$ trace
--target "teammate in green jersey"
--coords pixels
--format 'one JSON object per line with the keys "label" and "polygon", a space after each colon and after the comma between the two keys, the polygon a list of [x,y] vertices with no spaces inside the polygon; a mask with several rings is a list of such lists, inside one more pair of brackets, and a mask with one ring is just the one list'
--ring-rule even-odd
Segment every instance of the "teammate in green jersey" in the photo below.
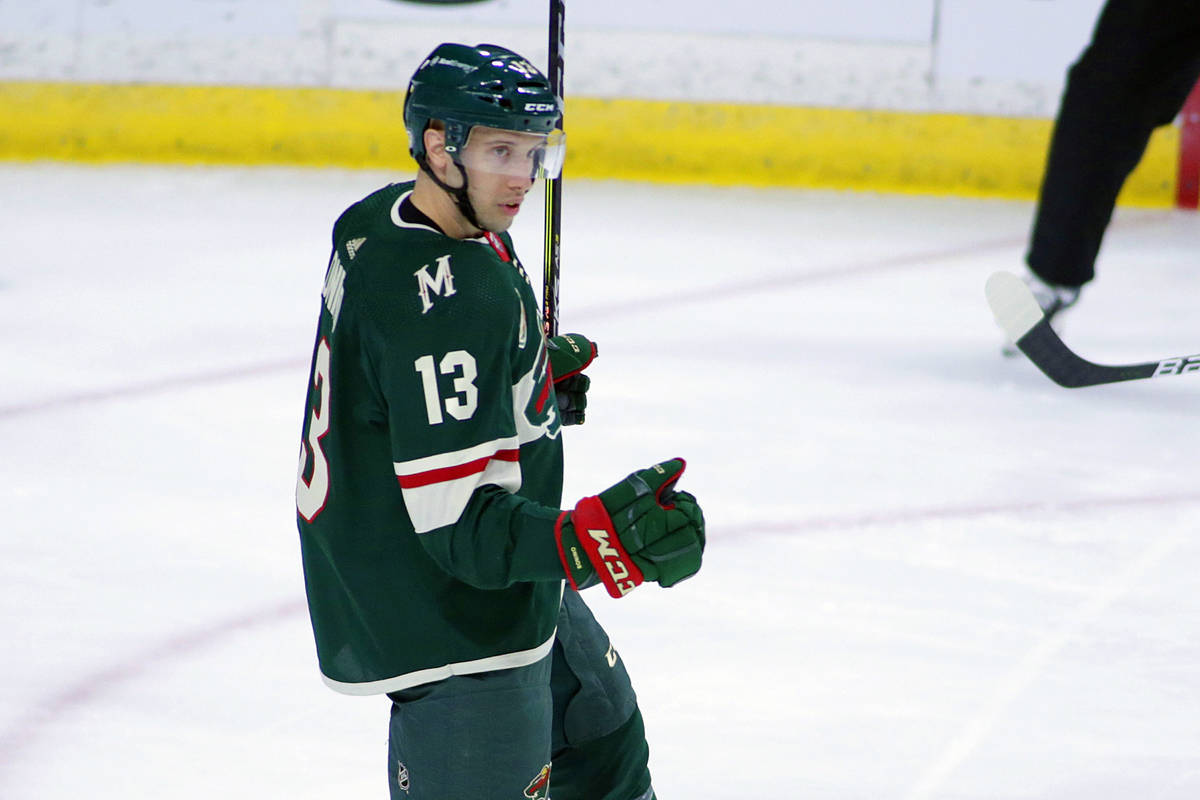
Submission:
{"label": "teammate in green jersey", "polygon": [[442,44],[423,61],[410,82],[404,109],[411,153],[421,168],[415,181],[385,186],[347,209],[335,224],[307,395],[296,495],[306,586],[321,672],[328,686],[349,694],[385,694],[392,700],[388,764],[391,798],[409,800],[652,799],[647,747],[640,712],[624,666],[578,593],[600,582],[618,598],[646,580],[669,587],[700,569],[705,523],[694,496],[674,489],[685,464],[676,458],[633,473],[609,488],[562,510],[562,426],[583,422],[589,384],[584,372],[597,350],[583,335],[544,337],[535,295],[507,231],[536,179],[557,175],[562,163],[561,102],[538,70],[514,52],[492,45]]}

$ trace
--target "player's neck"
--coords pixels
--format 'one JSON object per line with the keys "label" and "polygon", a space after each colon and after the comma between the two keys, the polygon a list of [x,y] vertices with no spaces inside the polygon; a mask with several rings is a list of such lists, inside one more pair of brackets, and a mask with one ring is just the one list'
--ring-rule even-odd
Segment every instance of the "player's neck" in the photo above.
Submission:
{"label": "player's neck", "polygon": [[480,236],[481,232],[468,222],[451,196],[435,184],[427,176],[419,175],[410,199],[415,207],[435,222],[448,237],[458,239],[468,239]]}

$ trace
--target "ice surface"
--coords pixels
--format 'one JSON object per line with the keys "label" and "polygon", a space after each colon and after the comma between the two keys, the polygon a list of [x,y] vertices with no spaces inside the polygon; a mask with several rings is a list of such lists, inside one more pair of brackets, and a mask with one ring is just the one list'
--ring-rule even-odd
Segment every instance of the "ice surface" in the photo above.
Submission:
{"label": "ice surface", "polygon": [[[1200,378],[1064,391],[1022,359],[1004,359],[982,286],[994,269],[1019,270],[1031,213],[1029,204],[930,198],[568,182],[564,209],[562,323],[599,341],[587,425],[567,432],[569,498],[597,491],[632,469],[678,454],[690,461],[683,483],[705,507],[711,540],[701,575],[670,591],[647,586],[622,601],[588,594],[634,676],[651,736],[653,772],[661,798],[1192,798],[1200,796],[1200,498],[1196,464]],[[348,203],[397,176],[368,172],[0,165],[0,366],[0,603],[6,642],[0,668],[0,795],[8,800],[385,797],[386,701],[334,695],[319,682],[304,604],[292,499],[303,395],[332,220]],[[1112,364],[1200,350],[1200,218],[1180,212],[1120,210],[1103,250],[1098,280],[1065,319],[1064,337],[1082,356]],[[514,232],[531,273],[539,273],[540,211],[532,200]]]}

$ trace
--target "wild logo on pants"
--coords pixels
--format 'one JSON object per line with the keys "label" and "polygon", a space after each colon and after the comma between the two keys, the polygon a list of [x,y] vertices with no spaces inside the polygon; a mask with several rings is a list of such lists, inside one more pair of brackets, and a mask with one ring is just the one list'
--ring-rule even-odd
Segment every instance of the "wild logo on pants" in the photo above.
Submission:
{"label": "wild logo on pants", "polygon": [[409,772],[404,764],[399,764],[396,778],[399,789],[407,794],[410,789],[410,785]]}
{"label": "wild logo on pants", "polygon": [[549,795],[548,791],[550,779],[551,765],[548,764],[543,767],[539,773],[530,783],[524,791],[524,797],[530,800],[548,800]]}

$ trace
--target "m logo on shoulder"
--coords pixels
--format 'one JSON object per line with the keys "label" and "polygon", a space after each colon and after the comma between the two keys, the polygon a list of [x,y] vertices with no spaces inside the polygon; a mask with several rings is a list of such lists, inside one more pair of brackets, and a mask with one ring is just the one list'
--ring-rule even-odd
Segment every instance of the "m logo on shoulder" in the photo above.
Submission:
{"label": "m logo on shoulder", "polygon": [[427,313],[433,306],[432,296],[450,297],[456,293],[453,276],[450,267],[451,256],[448,254],[436,259],[436,269],[432,277],[429,273],[430,265],[425,265],[414,273],[418,284],[418,292],[422,302],[422,314]]}

